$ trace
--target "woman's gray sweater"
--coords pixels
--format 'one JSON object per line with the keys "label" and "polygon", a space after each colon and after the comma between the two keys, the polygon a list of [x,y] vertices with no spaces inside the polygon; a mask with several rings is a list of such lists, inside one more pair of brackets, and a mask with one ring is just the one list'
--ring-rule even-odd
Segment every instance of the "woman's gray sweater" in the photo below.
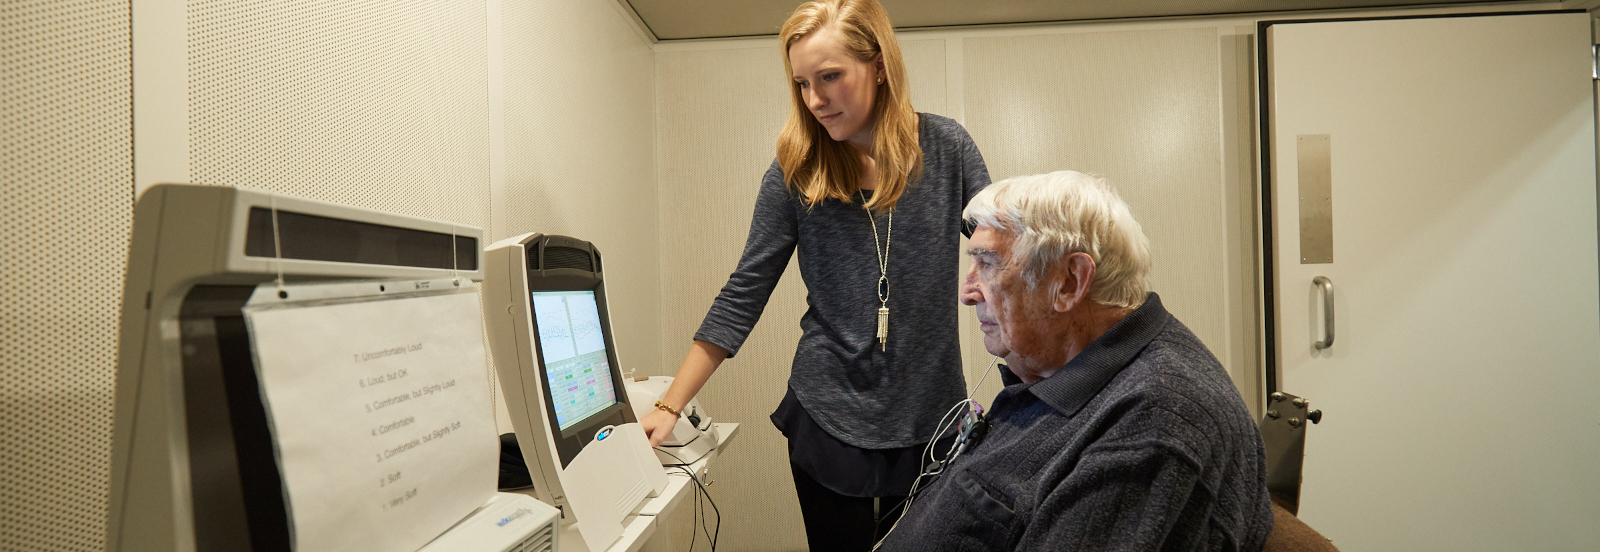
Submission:
{"label": "woman's gray sweater", "polygon": [[[763,177],[743,255],[694,337],[736,353],[750,333],[796,248],[809,308],[799,322],[804,332],[795,351],[789,387],[819,425],[846,444],[872,449],[907,447],[929,441],[941,416],[965,395],[958,333],[959,245],[963,227],[961,213],[969,199],[991,182],[980,153],[965,129],[949,118],[920,113],[919,140],[924,159],[922,177],[911,182],[894,209],[888,268],[890,286],[887,351],[876,341],[879,267],[869,215],[858,200],[849,204],[831,199],[809,208],[786,185],[776,161]],[[888,214],[875,216],[880,245],[889,234]]]}

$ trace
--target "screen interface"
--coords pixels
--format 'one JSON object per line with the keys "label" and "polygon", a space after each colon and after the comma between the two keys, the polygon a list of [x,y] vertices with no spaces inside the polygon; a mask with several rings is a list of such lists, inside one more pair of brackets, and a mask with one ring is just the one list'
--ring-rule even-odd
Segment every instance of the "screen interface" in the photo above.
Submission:
{"label": "screen interface", "polygon": [[593,291],[534,291],[531,295],[545,372],[559,428],[564,431],[574,424],[616,403],[616,398],[596,299]]}

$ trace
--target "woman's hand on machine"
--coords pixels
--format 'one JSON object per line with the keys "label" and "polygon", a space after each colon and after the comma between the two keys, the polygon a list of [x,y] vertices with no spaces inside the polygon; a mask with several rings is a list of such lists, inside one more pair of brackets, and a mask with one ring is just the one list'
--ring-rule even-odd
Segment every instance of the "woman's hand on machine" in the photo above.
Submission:
{"label": "woman's hand on machine", "polygon": [[676,416],[664,410],[658,409],[653,411],[640,420],[641,425],[648,437],[652,447],[658,446],[672,433],[677,420]]}

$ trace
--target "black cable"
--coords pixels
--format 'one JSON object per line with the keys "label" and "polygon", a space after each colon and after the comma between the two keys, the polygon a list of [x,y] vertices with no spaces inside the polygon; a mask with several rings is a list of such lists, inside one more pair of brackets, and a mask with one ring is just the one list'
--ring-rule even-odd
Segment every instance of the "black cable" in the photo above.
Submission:
{"label": "black cable", "polygon": [[[695,532],[694,526],[698,525],[700,531],[704,532],[708,536],[708,541],[712,541],[711,533],[705,528],[704,510],[701,499],[701,490],[698,486],[698,481],[696,481],[697,487],[694,491],[694,518],[691,530],[691,537],[690,552],[692,552],[698,536]],[[678,469],[688,473],[687,468],[678,465]],[[715,543],[712,542],[712,549],[715,550]],[[690,474],[691,480],[695,478]]]}
{"label": "black cable", "polygon": [[[704,507],[701,503],[701,499],[703,495],[709,502],[709,493],[697,479],[696,482],[699,492],[695,495],[696,501],[697,511],[701,512],[700,517],[700,528],[707,536],[711,543],[713,552],[715,549],[717,536],[705,527],[706,518],[703,514]],[[717,533],[720,534],[720,514],[718,511],[718,520]]]}
{"label": "black cable", "polygon": [[[720,532],[721,515],[706,487],[688,467],[690,463],[684,462],[683,459],[670,452],[654,446],[653,449],[665,454],[680,462],[676,465],[669,465],[665,467],[674,467],[684,472],[696,486],[696,507],[695,518],[700,530],[706,533],[713,552],[715,551]],[[707,531],[704,525],[704,519],[701,513],[700,499],[703,494],[706,502],[710,504],[717,517],[714,531]],[[690,551],[692,552],[697,535],[692,529]]]}
{"label": "black cable", "polygon": [[[684,462],[683,459],[670,452],[658,447],[651,447],[656,451],[669,456],[678,461],[678,464],[664,464],[664,467],[677,468],[683,471],[698,485],[698,480],[686,468],[689,464]],[[699,490],[697,488],[695,498],[695,506],[693,523],[700,526],[701,516],[701,509],[699,501]],[[692,552],[698,535],[691,529],[691,540],[689,552]],[[709,533],[707,538],[710,539]]]}
{"label": "black cable", "polygon": [[[711,537],[705,528],[705,524],[704,507],[702,503],[702,497],[697,487],[694,491],[696,524],[699,526],[700,531],[706,533],[709,541]],[[694,528],[691,528],[691,547],[693,546]]]}
{"label": "black cable", "polygon": [[704,507],[702,501],[702,495],[697,488],[694,496],[699,528],[702,532],[706,534],[709,541],[711,537],[710,531],[706,527],[706,520],[704,514]]}
{"label": "black cable", "polygon": [[[720,522],[721,518],[720,511],[715,504],[704,484],[689,469],[682,467],[677,467],[682,471],[697,485],[696,503],[698,507],[700,496],[704,495],[706,503],[710,504],[717,518],[714,532],[707,530],[704,526],[704,517],[700,519],[700,529],[705,532],[714,552],[720,535]],[[691,549],[693,544],[691,540]]]}
{"label": "black cable", "polygon": [[[696,492],[693,513],[693,517],[691,525],[691,541],[687,552],[693,552],[698,537],[694,527],[697,525],[701,525],[700,521],[702,516],[698,492]],[[681,464],[677,466],[680,470],[685,469]]]}

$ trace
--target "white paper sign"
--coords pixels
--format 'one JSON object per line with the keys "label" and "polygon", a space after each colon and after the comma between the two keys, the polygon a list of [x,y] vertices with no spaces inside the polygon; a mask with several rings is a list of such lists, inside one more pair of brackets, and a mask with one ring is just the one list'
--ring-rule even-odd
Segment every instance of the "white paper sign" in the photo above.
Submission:
{"label": "white paper sign", "polygon": [[294,549],[301,552],[338,551],[415,551],[489,500],[497,488],[498,449],[487,377],[479,294],[462,292],[292,307],[249,307],[244,310],[257,360],[257,370],[283,477]]}

